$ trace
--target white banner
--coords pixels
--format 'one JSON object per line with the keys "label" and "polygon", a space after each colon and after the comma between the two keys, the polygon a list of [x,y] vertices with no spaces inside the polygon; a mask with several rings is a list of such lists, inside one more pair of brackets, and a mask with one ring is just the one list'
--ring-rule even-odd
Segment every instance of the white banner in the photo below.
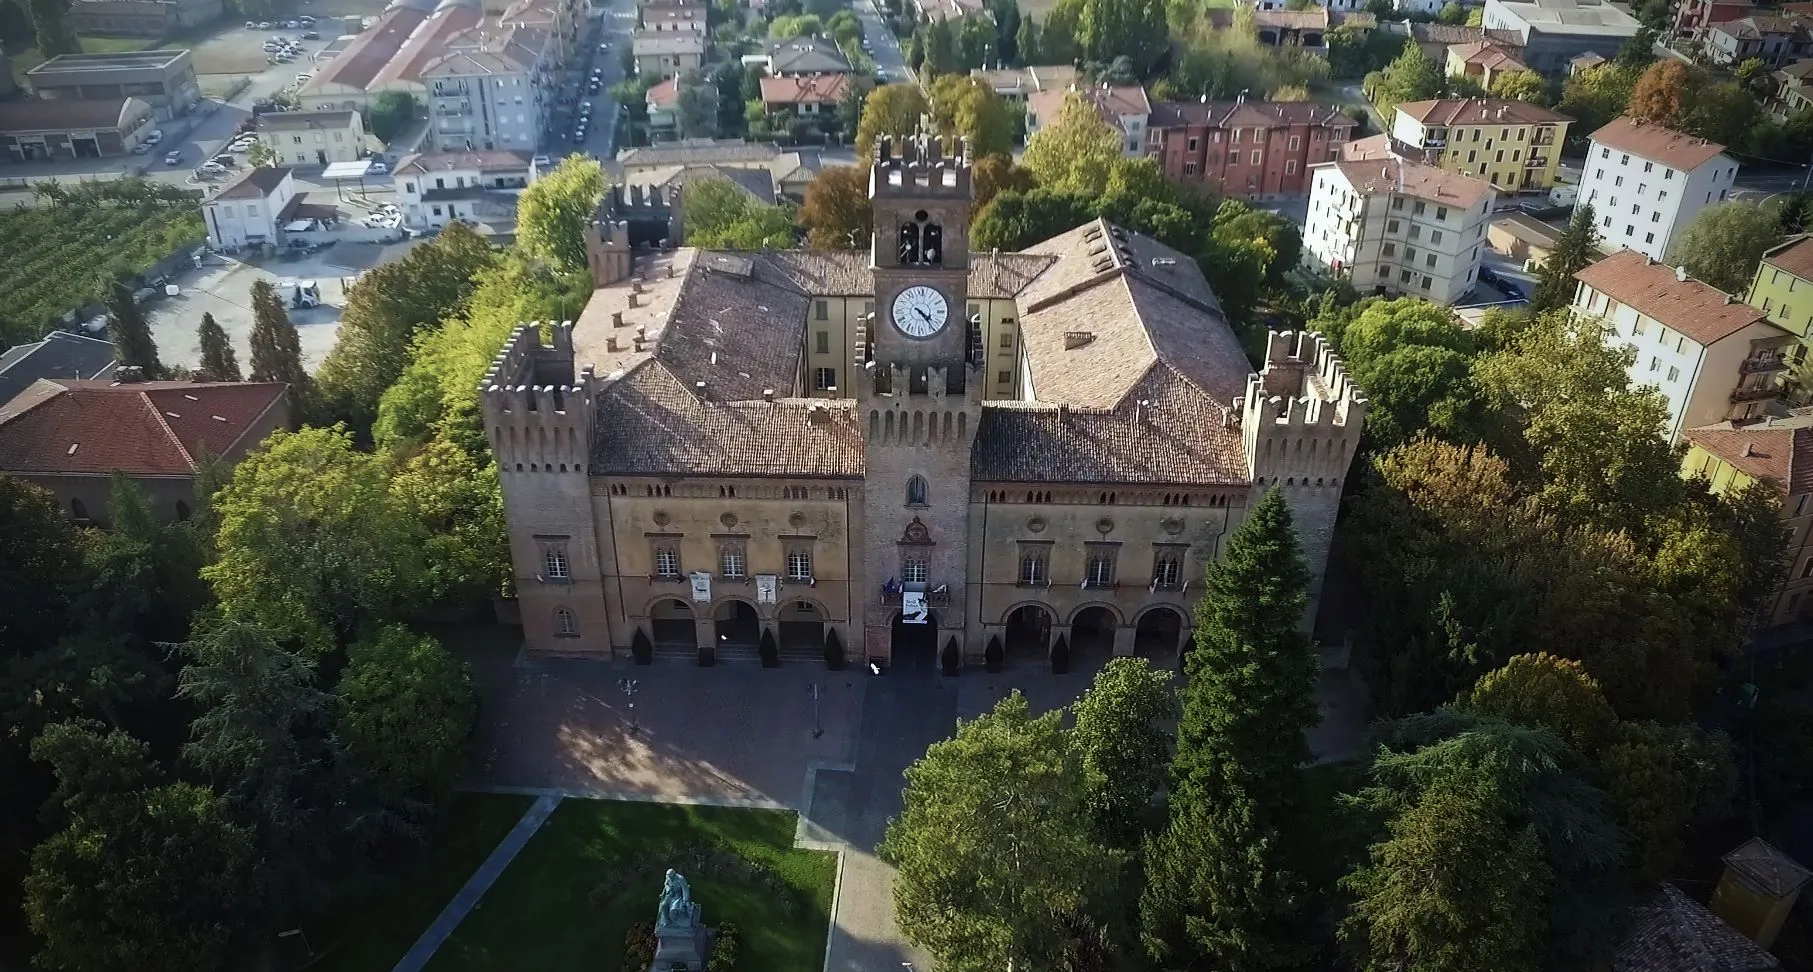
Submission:
{"label": "white banner", "polygon": [[777,602],[778,594],[778,575],[761,574],[756,576],[757,603],[771,604]]}
{"label": "white banner", "polygon": [[904,623],[922,624],[929,623],[929,612],[924,591],[909,591],[902,592],[902,619]]}
{"label": "white banner", "polygon": [[711,601],[711,577],[708,572],[698,571],[690,575],[693,601],[706,602]]}

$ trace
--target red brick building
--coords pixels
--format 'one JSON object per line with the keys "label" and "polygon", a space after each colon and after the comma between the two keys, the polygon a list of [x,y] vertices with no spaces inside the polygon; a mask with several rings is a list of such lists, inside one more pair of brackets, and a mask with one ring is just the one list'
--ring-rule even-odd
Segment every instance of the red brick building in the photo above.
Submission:
{"label": "red brick building", "polygon": [[1154,104],[1147,129],[1146,156],[1157,160],[1171,180],[1200,184],[1226,195],[1250,198],[1307,195],[1310,187],[1310,166],[1338,159],[1340,146],[1350,139],[1357,123],[1330,105],[1302,102],[1161,102]]}

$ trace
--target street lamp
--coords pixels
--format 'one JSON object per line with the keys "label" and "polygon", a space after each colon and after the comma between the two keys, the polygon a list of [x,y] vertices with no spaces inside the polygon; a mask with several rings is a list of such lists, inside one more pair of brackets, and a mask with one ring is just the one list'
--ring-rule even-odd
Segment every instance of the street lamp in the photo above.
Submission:
{"label": "street lamp", "polygon": [[639,731],[639,723],[636,716],[634,698],[639,686],[638,680],[625,678],[618,681],[618,686],[626,697],[631,722],[630,735],[636,735]]}
{"label": "street lamp", "polygon": [[820,716],[820,701],[822,685],[815,681],[810,686],[813,708],[814,725],[812,733],[812,737],[816,739],[823,735]]}

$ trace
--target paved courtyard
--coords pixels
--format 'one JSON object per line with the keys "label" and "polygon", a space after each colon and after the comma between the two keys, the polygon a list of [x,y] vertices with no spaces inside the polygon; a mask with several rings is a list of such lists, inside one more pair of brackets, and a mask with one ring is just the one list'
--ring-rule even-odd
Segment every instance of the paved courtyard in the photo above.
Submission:
{"label": "paved courtyard", "polygon": [[[956,678],[901,667],[880,678],[859,670],[832,673],[814,665],[765,670],[748,663],[704,669],[678,661],[638,667],[621,662],[529,661],[495,641],[466,653],[478,670],[484,713],[472,786],[599,797],[783,807],[801,812],[800,843],[844,852],[826,967],[829,972],[897,972],[907,966],[929,972],[930,958],[904,944],[892,920],[892,869],[873,854],[889,818],[899,811],[903,771],[933,743],[951,734],[958,718],[974,718],[1017,687],[1038,712],[1066,705],[1089,686],[1094,673],[1088,666],[1061,677],[1029,664],[992,675],[972,670]],[[1356,675],[1331,671],[1321,681],[1324,724],[1310,734],[1312,747],[1321,759],[1352,755],[1364,728],[1365,695]],[[635,678],[637,732],[631,735],[629,710],[619,680]],[[821,685],[820,735],[814,736],[811,685]]]}

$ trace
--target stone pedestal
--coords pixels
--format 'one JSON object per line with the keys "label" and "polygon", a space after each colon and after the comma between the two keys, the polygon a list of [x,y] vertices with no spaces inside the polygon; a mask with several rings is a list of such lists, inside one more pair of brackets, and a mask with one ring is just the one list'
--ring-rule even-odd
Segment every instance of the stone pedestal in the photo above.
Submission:
{"label": "stone pedestal", "polygon": [[658,921],[655,929],[656,953],[649,972],[700,972],[704,970],[709,952],[709,932],[700,920],[700,905],[691,902],[688,919],[684,921]]}

